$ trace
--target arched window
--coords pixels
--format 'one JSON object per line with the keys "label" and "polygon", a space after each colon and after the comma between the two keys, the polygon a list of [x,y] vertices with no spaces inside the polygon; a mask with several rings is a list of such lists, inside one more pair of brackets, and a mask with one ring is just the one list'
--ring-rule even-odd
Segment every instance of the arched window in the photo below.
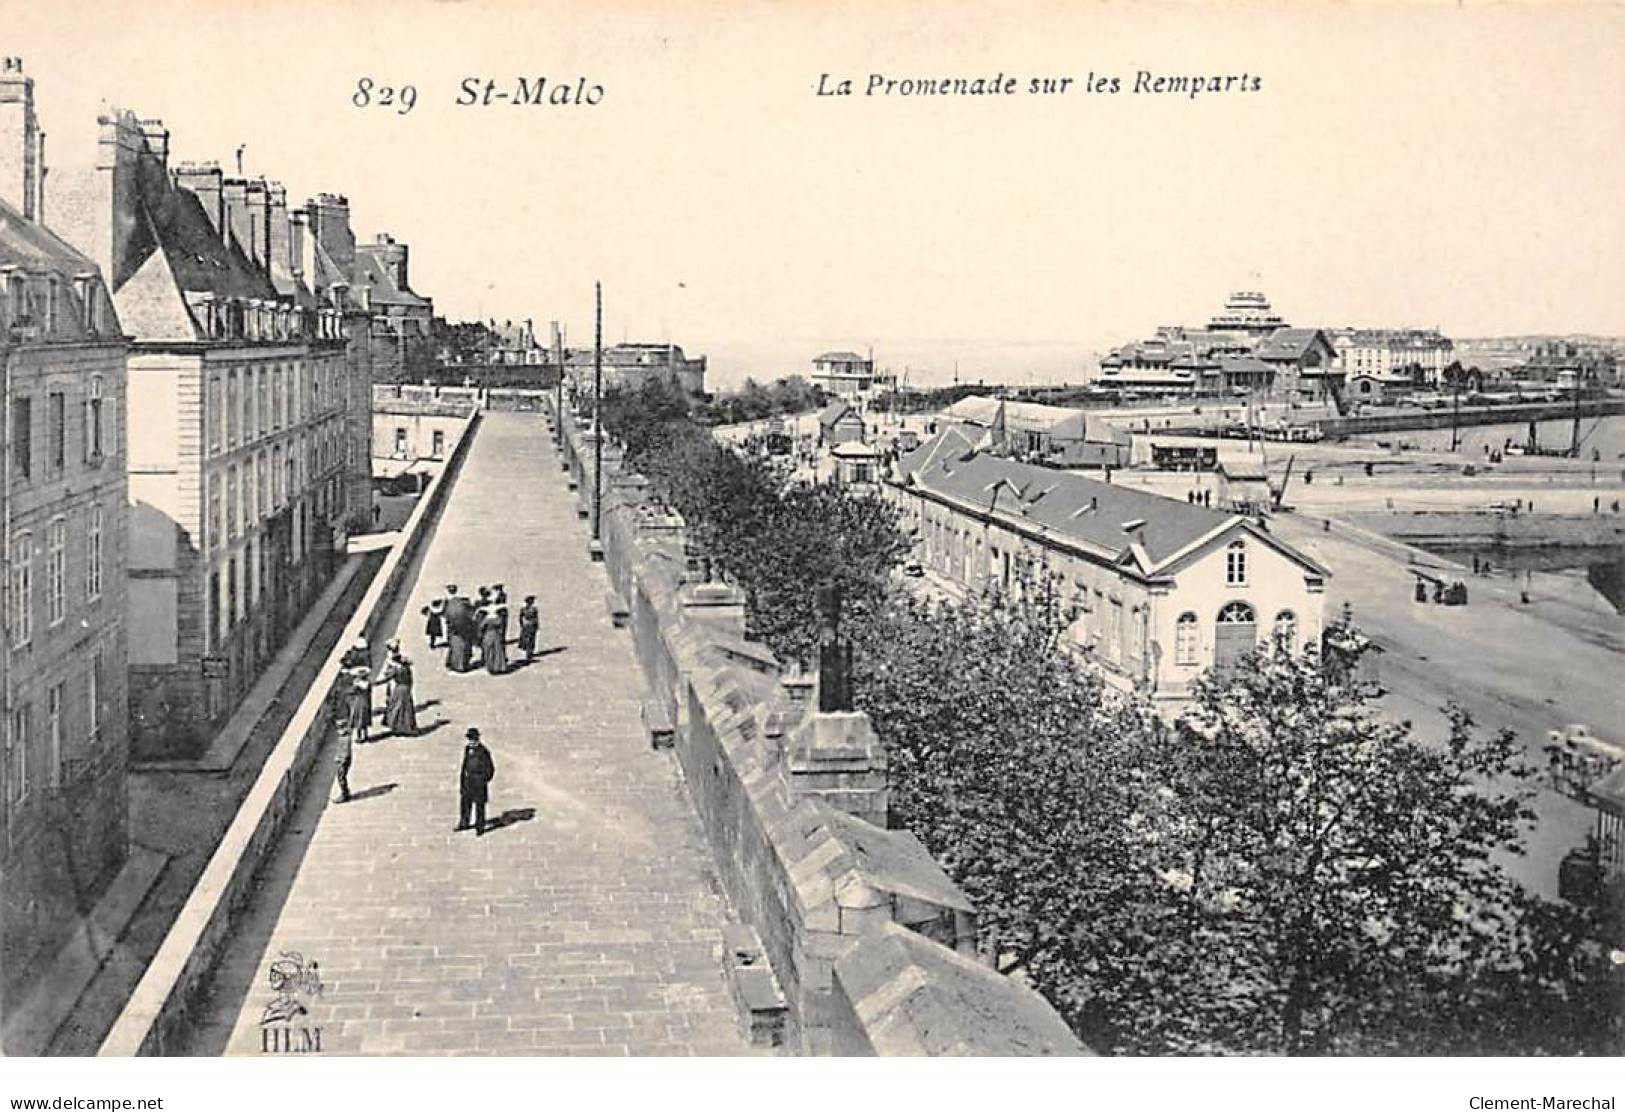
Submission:
{"label": "arched window", "polygon": [[1218,613],[1214,645],[1214,667],[1221,670],[1231,665],[1241,656],[1255,648],[1257,636],[1255,610],[1249,603],[1238,600],[1224,605]]}
{"label": "arched window", "polygon": [[1175,641],[1176,665],[1197,665],[1199,635],[1199,619],[1194,612],[1185,612],[1179,616],[1176,622]]}
{"label": "arched window", "polygon": [[1277,644],[1290,649],[1294,646],[1297,640],[1297,620],[1295,614],[1290,610],[1282,610],[1275,617],[1272,631],[1273,639]]}
{"label": "arched window", "polygon": [[1231,586],[1245,585],[1247,581],[1247,564],[1246,547],[1243,541],[1238,540],[1230,544],[1226,551],[1226,583]]}

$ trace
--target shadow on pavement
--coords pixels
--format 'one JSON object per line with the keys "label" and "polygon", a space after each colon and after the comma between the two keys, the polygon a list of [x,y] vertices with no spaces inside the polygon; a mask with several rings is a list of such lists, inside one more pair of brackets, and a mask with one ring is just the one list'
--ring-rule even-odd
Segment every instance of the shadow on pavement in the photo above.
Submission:
{"label": "shadow on pavement", "polygon": [[535,817],[536,810],[533,806],[524,808],[509,809],[488,822],[484,832],[488,834],[507,826],[530,820]]}
{"label": "shadow on pavement", "polygon": [[352,793],[348,802],[355,802],[388,794],[399,785],[394,782],[379,785],[360,791]]}

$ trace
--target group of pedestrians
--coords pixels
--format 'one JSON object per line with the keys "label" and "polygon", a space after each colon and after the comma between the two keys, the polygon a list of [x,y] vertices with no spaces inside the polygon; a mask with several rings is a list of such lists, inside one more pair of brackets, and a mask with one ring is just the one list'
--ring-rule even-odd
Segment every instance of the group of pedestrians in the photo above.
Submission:
{"label": "group of pedestrians", "polygon": [[[412,737],[420,733],[416,717],[413,666],[396,639],[388,642],[386,658],[376,677],[372,675],[370,647],[363,637],[347,650],[342,660],[340,724],[340,747],[337,758],[338,803],[352,800],[348,779],[354,757],[354,745],[369,740],[374,712],[372,688],[387,686],[382,728],[391,736]],[[483,666],[493,676],[509,671],[507,652],[509,615],[505,585],[480,586],[473,598],[460,594],[458,585],[447,585],[445,594],[422,609],[430,649],[446,649],[445,666],[451,672],[467,672]],[[459,773],[459,820],[455,832],[473,828],[478,837],[488,829],[486,810],[496,764],[477,727],[468,727]],[[518,614],[517,646],[527,662],[536,656],[540,619],[535,596],[526,596]]]}
{"label": "group of pedestrians", "polygon": [[[507,651],[510,616],[505,586],[499,583],[492,586],[480,586],[474,599],[460,593],[457,584],[447,585],[445,596],[433,600],[423,611],[430,649],[446,646],[445,668],[461,674],[483,666],[491,675],[502,675],[509,670]],[[519,612],[518,648],[528,661],[534,658],[539,627],[539,613],[534,596],[526,596]]]}
{"label": "group of pedestrians", "polygon": [[386,701],[383,713],[383,728],[391,736],[412,737],[420,733],[416,715],[413,668],[397,640],[388,641],[386,658],[376,677],[372,674],[370,649],[366,638],[358,638],[342,657],[340,725],[341,747],[337,760],[340,802],[348,802],[351,796],[348,784],[348,773],[353,762],[353,745],[370,740],[373,712],[372,688],[386,686]]}

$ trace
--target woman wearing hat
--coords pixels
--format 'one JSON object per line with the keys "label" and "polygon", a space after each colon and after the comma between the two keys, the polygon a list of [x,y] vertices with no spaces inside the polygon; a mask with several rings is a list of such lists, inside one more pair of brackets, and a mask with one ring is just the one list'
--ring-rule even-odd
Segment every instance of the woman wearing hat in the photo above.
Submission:
{"label": "woman wearing hat", "polygon": [[347,728],[352,738],[358,742],[366,742],[368,738],[372,711],[370,671],[365,664],[346,669],[349,680],[347,707]]}
{"label": "woman wearing hat", "polygon": [[437,649],[444,632],[444,616],[445,600],[441,598],[436,598],[427,606],[423,608],[422,613],[426,619],[426,634],[430,650]]}
{"label": "woman wearing hat", "polygon": [[481,648],[482,662],[491,675],[503,675],[508,669],[505,647],[505,632],[507,624],[506,611],[502,607],[486,611],[481,624]]}
{"label": "woman wearing hat", "polygon": [[404,737],[416,736],[419,730],[415,714],[412,665],[402,652],[398,639],[389,642],[389,656],[378,682],[387,684],[387,700],[384,712],[384,726],[393,736]]}

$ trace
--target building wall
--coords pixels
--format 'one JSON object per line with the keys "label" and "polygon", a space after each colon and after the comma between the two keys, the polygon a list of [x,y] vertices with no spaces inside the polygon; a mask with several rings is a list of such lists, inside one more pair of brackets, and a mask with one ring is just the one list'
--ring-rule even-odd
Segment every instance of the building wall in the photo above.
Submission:
{"label": "building wall", "polygon": [[[467,413],[451,414],[395,411],[381,408],[372,415],[372,443],[379,459],[443,459],[454,443],[459,430],[467,423]],[[440,450],[436,450],[435,433],[440,437]]]}
{"label": "building wall", "polygon": [[[1218,611],[1226,604],[1237,600],[1252,605],[1256,616],[1256,642],[1267,643],[1272,635],[1273,622],[1285,610],[1296,616],[1296,633],[1291,641],[1294,649],[1319,645],[1324,621],[1325,589],[1307,584],[1302,566],[1250,535],[1239,540],[1246,559],[1246,583],[1239,585],[1227,583],[1226,564],[1233,538],[1211,547],[1201,558],[1178,571],[1173,589],[1153,599],[1153,636],[1160,649],[1159,693],[1175,696],[1186,693],[1193,678],[1213,665]],[[1195,665],[1183,665],[1176,660],[1177,620],[1184,613],[1196,614],[1197,656]]]}
{"label": "building wall", "polygon": [[225,720],[297,623],[342,554],[346,530],[347,358],[342,343],[224,343],[181,352],[140,345],[131,358],[132,424],[143,427],[132,443],[130,620],[143,630],[130,658],[132,744],[140,758],[180,757],[193,753]]}
{"label": "building wall", "polygon": [[[1178,699],[1188,694],[1190,681],[1214,664],[1217,611],[1227,602],[1239,600],[1254,606],[1257,641],[1265,641],[1277,614],[1288,609],[1298,617],[1295,645],[1318,644],[1323,622],[1324,590],[1307,582],[1303,567],[1255,537],[1241,540],[1247,559],[1247,582],[1239,587],[1225,583],[1227,543],[1216,544],[1178,572],[1171,584],[1144,581],[1064,547],[1045,543],[926,496],[916,489],[885,484],[888,495],[903,512],[902,528],[919,530],[921,562],[974,596],[990,588],[1019,597],[1046,578],[1075,616],[1068,631],[1071,642],[1117,686],[1154,691],[1159,698]],[[1180,614],[1196,613],[1198,638],[1194,665],[1181,664],[1175,648]]]}
{"label": "building wall", "polygon": [[[4,848],[3,953],[0,957],[0,993],[10,999],[60,944],[69,926],[83,916],[122,863],[127,849],[124,575],[125,461],[124,448],[124,347],[122,341],[26,345],[10,349],[8,410],[19,397],[30,400],[28,476],[21,471],[15,409],[6,450],[10,580],[7,596],[7,697],[3,799]],[[102,450],[98,457],[90,450],[92,419],[88,400],[93,379],[100,382]],[[50,426],[53,393],[63,396],[61,467]]]}
{"label": "building wall", "polygon": [[346,356],[346,441],[345,476],[347,521],[352,532],[370,528],[372,432],[372,348],[368,337],[369,319],[363,314],[347,314],[345,324],[347,337]]}

